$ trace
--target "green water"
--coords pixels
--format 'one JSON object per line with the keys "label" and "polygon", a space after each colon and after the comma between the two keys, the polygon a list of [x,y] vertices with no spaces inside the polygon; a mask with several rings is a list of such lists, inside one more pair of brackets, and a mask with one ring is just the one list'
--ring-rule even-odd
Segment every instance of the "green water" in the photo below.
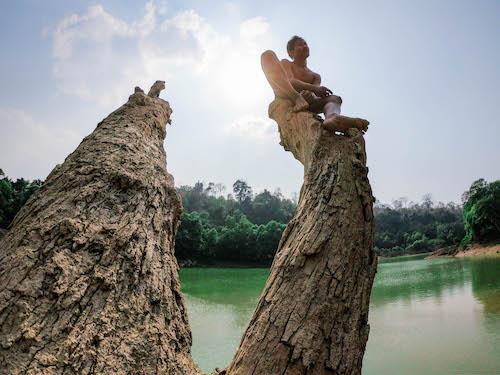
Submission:
{"label": "green water", "polygon": [[[445,259],[425,260],[420,257],[402,257],[380,262],[372,294],[369,318],[371,329],[363,366],[363,375],[445,375],[500,374],[500,259]],[[180,273],[183,292],[186,298],[193,337],[193,357],[203,370],[210,371],[217,367],[225,367],[233,356],[257,302],[261,290],[268,276],[268,269],[199,269],[182,269]]]}

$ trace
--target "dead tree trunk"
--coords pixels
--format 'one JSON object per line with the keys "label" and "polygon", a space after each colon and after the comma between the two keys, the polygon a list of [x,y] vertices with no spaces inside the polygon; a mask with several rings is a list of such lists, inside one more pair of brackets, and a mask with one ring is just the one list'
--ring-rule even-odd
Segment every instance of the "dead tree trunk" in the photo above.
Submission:
{"label": "dead tree trunk", "polygon": [[171,176],[167,171],[163,142],[171,109],[166,101],[144,95],[141,91],[132,95],[127,103],[107,117],[97,127],[62,164],[53,170],[41,188],[19,212],[6,236],[0,242],[0,374],[200,374],[190,357],[191,335],[178,278],[178,266],[173,253],[175,233],[182,207]]}
{"label": "dead tree trunk", "polygon": [[230,375],[271,374],[360,374],[369,328],[367,323],[370,294],[377,264],[373,251],[374,224],[372,211],[373,199],[367,175],[365,147],[363,136],[356,130],[351,130],[348,136],[340,136],[321,129],[320,123],[310,112],[292,113],[288,101],[276,100],[269,107],[270,117],[278,122],[283,147],[292,153],[304,166],[304,181],[296,214],[284,231],[269,277],[253,316],[235,356],[227,371]]}

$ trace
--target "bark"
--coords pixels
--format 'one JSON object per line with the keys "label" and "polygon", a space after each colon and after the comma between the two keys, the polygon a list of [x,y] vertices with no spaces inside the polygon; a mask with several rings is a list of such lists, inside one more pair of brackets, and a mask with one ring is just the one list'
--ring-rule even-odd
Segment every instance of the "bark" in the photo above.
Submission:
{"label": "bark", "polygon": [[373,250],[374,229],[372,208],[374,199],[368,182],[364,138],[358,130],[350,130],[346,137],[321,129],[321,122],[308,112],[292,113],[289,101],[277,99],[270,105],[269,114],[279,125],[282,146],[304,165],[304,180],[296,213],[284,232],[264,290],[237,352],[226,373],[233,375],[270,374],[360,374],[363,356],[369,332],[368,317],[369,300],[377,263]]}
{"label": "bark", "polygon": [[171,110],[167,102],[146,96],[139,88],[128,102],[103,120],[66,160],[52,171],[41,188],[18,213],[9,231],[0,242],[0,374],[196,374],[200,372],[190,358],[191,335],[178,277],[178,266],[173,253],[175,233],[182,207],[171,176],[166,169],[166,159],[163,143]]}

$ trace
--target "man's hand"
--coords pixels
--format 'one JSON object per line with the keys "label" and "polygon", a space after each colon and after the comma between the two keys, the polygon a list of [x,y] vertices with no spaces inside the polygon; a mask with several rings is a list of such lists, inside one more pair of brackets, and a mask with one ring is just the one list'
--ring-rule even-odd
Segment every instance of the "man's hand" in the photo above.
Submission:
{"label": "man's hand", "polygon": [[318,96],[322,98],[332,95],[332,91],[326,87],[324,86],[318,86],[314,88],[314,93]]}
{"label": "man's hand", "polygon": [[311,104],[314,101],[315,97],[315,96],[312,91],[306,90],[302,90],[300,93],[300,94],[307,102]]}

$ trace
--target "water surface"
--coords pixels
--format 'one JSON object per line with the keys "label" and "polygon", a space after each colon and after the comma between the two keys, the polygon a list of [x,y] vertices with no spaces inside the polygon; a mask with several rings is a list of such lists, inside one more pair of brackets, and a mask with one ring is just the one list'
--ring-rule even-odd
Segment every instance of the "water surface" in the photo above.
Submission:
{"label": "water surface", "polygon": [[[489,375],[500,374],[500,258],[464,259],[447,258],[430,260],[418,256],[393,258],[380,262],[372,293],[369,318],[371,329],[363,366],[363,375],[411,375],[480,374]],[[255,307],[268,275],[269,269],[245,269],[191,268],[180,271],[182,289],[186,298],[190,323],[193,335],[193,358],[205,372],[210,372],[216,367],[225,367],[232,358]]]}

